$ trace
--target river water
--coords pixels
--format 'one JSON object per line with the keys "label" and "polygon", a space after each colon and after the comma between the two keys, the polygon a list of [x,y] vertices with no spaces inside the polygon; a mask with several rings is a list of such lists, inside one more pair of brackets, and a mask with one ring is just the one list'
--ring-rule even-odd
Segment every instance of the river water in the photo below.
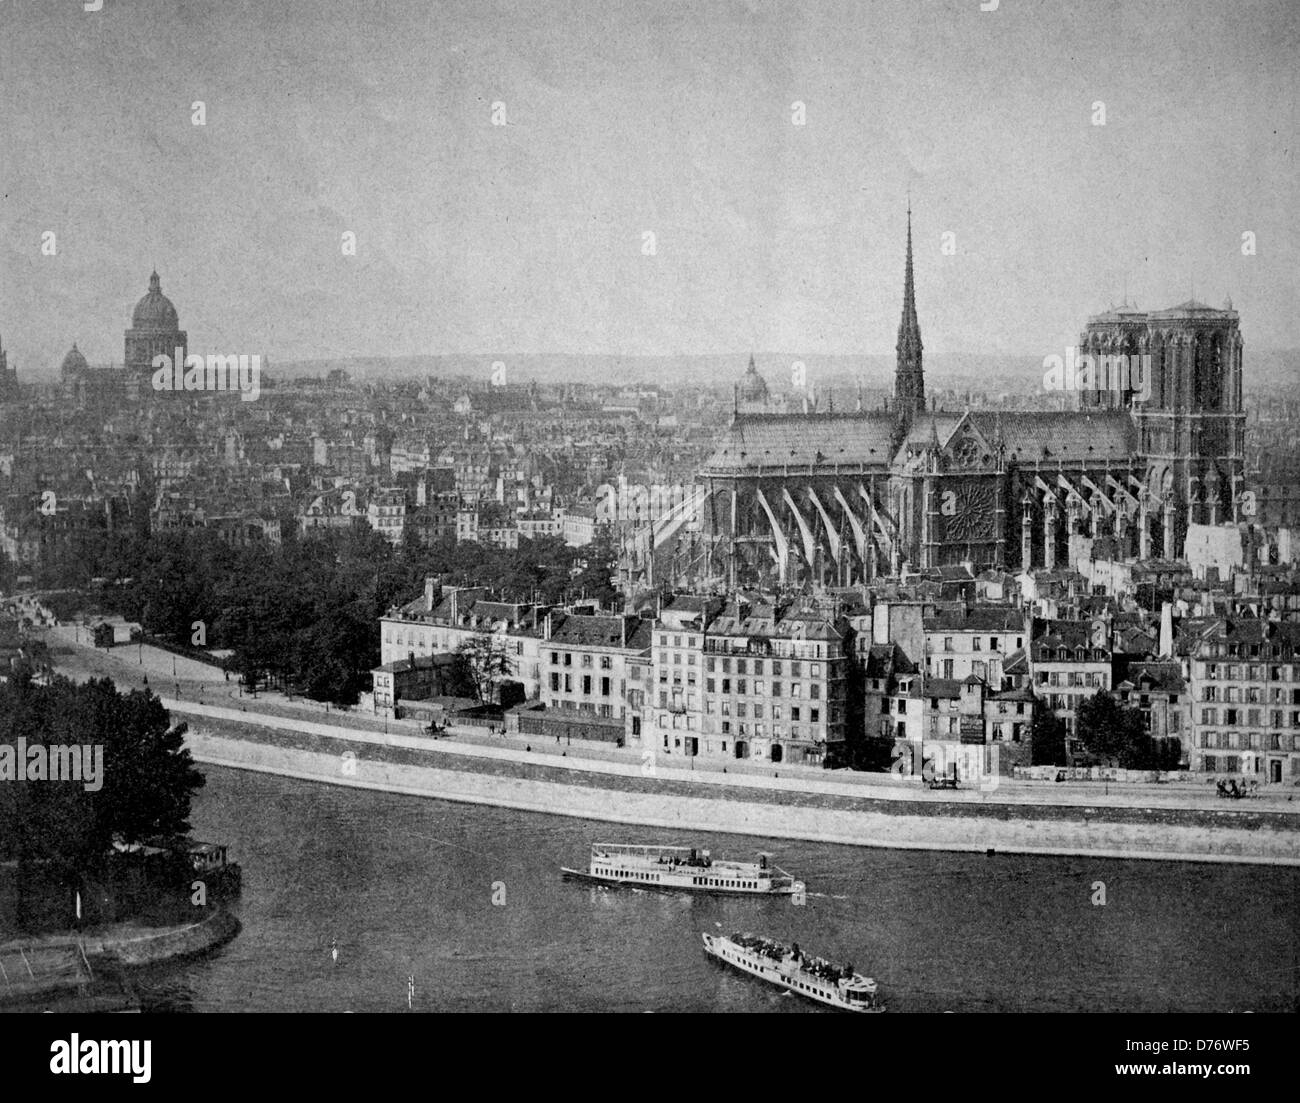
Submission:
{"label": "river water", "polygon": [[[719,965],[701,952],[700,932],[745,930],[780,938],[877,978],[890,1011],[1295,1011],[1299,1004],[1300,868],[894,851],[723,835],[703,836],[344,788],[207,766],[208,785],[194,801],[194,836],[227,843],[243,867],[244,889],[236,908],[244,929],[232,943],[199,960],[146,971],[139,978],[146,1011],[406,1011],[411,975],[414,1011],[821,1012],[825,1010]],[[589,887],[561,880],[560,865],[584,867],[590,843],[598,841],[702,845],[718,856],[748,858],[762,848],[809,887],[804,907],[784,899],[726,899]]]}

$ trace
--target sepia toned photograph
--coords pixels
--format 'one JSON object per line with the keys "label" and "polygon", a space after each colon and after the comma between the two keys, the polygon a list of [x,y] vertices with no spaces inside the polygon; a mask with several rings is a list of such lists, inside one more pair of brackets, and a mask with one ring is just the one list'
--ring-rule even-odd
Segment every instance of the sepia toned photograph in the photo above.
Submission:
{"label": "sepia toned photograph", "polygon": [[[1300,1011],[1300,119],[1300,8],[1289,0],[5,0],[0,5],[0,1011],[63,1016],[37,1071],[149,1083],[174,1021],[199,1013],[874,1015],[882,1027],[914,1014],[1148,1016],[1090,1052],[1098,1077],[1251,1078],[1250,1034],[1230,1014]],[[1074,1027],[1035,1018],[1046,1039]]]}

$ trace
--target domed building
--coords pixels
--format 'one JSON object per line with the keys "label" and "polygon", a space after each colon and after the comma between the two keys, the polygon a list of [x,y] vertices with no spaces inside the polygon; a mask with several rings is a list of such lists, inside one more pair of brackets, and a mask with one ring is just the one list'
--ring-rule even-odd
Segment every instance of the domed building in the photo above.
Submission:
{"label": "domed building", "polygon": [[63,360],[60,369],[61,380],[66,384],[85,372],[89,371],[89,364],[74,342],[71,348]]}
{"label": "domed building", "polygon": [[148,387],[154,370],[153,359],[163,353],[174,361],[178,355],[182,362],[187,354],[187,334],[179,328],[178,314],[172,302],[162,293],[158,272],[151,273],[148,291],[134,308],[131,326],[125,333],[125,364],[128,372],[138,380],[142,389]]}
{"label": "domed building", "polygon": [[757,371],[754,358],[751,354],[746,372],[735,386],[735,406],[741,412],[764,412],[770,409],[771,399],[766,381]]}
{"label": "domed building", "polygon": [[122,384],[121,375],[92,370],[87,360],[75,342],[62,361],[59,369],[61,386],[65,397],[83,408],[103,403],[118,397]]}

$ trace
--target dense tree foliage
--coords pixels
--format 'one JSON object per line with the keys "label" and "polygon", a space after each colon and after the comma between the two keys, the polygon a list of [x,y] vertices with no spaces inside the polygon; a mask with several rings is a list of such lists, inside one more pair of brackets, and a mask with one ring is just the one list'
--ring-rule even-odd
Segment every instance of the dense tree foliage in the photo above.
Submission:
{"label": "dense tree foliage", "polygon": [[107,533],[90,561],[63,559],[43,572],[42,584],[89,589],[91,574],[111,580],[97,595],[106,610],[140,621],[146,633],[182,644],[232,650],[229,666],[253,686],[270,681],[317,699],[353,704],[380,658],[379,617],[390,608],[421,594],[426,576],[439,576],[445,584],[487,586],[509,598],[557,603],[587,595],[608,604],[617,596],[608,583],[613,547],[606,540],[578,550],[553,537],[521,542],[518,550],[448,539],[428,548],[409,541],[398,548],[369,530],[356,530],[305,540],[231,548],[207,532],[166,532],[144,540],[131,533]]}
{"label": "dense tree foliage", "polygon": [[895,740],[891,737],[868,736],[829,747],[823,763],[826,769],[848,768],[858,771],[887,773],[895,760]]}
{"label": "dense tree foliage", "polygon": [[1067,765],[1066,739],[1067,731],[1064,720],[1049,711],[1042,711],[1034,718],[1031,742],[1031,765],[1063,766]]}
{"label": "dense tree foliage", "polygon": [[0,783],[0,858],[22,862],[46,859],[78,873],[96,867],[104,858],[115,839],[133,843],[152,836],[186,835],[192,795],[205,783],[184,746],[185,725],[174,727],[160,701],[147,691],[118,692],[110,679],[99,679],[77,684],[58,676],[47,685],[37,684],[23,671],[0,685],[0,743],[15,749],[7,764],[13,768],[19,748],[102,746],[101,786],[89,792],[84,781],[17,780],[17,775]]}
{"label": "dense tree foliage", "polygon": [[1104,760],[1108,765],[1137,770],[1177,769],[1181,759],[1181,745],[1177,739],[1151,739],[1143,715],[1138,709],[1125,706],[1104,691],[1100,691],[1080,704],[1077,713],[1077,735],[1088,751]]}

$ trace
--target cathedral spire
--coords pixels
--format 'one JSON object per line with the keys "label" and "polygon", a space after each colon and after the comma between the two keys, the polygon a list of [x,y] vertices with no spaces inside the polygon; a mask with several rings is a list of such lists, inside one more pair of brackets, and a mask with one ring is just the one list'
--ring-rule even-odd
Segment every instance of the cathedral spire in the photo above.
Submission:
{"label": "cathedral spire", "polygon": [[910,198],[909,195],[907,214],[906,253],[903,304],[896,348],[895,411],[894,441],[897,448],[906,437],[916,413],[924,411],[925,403],[922,363],[922,343],[915,301]]}

